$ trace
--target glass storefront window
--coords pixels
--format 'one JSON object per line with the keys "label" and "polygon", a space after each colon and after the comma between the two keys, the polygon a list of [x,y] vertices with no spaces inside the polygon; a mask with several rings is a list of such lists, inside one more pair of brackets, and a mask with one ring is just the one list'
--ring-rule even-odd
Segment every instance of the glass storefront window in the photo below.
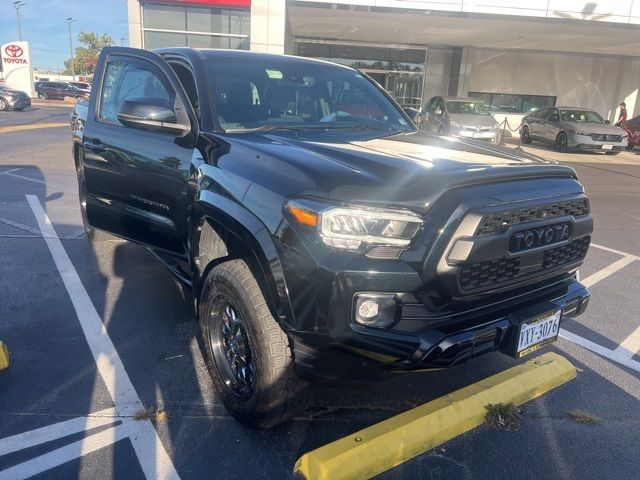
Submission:
{"label": "glass storefront window", "polygon": [[175,6],[148,4],[143,4],[143,19],[144,45],[146,49],[187,46],[197,48],[249,49],[250,21],[250,10]]}
{"label": "glass storefront window", "polygon": [[479,100],[489,107],[490,110],[495,112],[516,113],[527,113],[537,109],[555,106],[557,97],[553,96],[510,94],[476,92],[469,92],[468,96]]}
{"label": "glass storefront window", "polygon": [[179,30],[184,31],[186,26],[185,17],[185,8],[177,6],[161,5],[145,4],[143,8],[144,16],[144,27],[146,28],[170,30]]}

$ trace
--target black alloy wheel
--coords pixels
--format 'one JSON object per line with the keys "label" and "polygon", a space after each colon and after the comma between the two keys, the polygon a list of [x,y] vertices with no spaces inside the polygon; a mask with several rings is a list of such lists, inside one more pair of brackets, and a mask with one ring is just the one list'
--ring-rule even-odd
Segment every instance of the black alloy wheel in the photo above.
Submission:
{"label": "black alloy wheel", "polygon": [[253,355],[250,343],[244,325],[244,320],[238,310],[224,294],[220,294],[212,303],[209,315],[208,341],[223,384],[234,395],[240,398],[248,398],[252,393],[254,374]]}
{"label": "black alloy wheel", "polygon": [[557,137],[555,141],[555,147],[556,151],[561,152],[566,152],[568,148],[568,138],[565,132],[560,132]]}

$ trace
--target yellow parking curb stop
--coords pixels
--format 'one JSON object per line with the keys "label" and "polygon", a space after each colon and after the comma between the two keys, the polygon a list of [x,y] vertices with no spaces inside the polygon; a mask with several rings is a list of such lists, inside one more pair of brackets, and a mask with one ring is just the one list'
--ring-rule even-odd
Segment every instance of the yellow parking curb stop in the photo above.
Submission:
{"label": "yellow parking curb stop", "polygon": [[555,353],[547,353],[526,362],[367,428],[302,455],[295,464],[294,471],[296,478],[312,480],[368,479],[392,468],[482,424],[486,413],[485,405],[505,403],[523,404],[575,378],[577,374],[574,366],[565,358]]}
{"label": "yellow parking curb stop", "polygon": [[10,358],[8,349],[5,343],[1,341],[0,342],[0,370],[3,370],[9,367],[10,362]]}

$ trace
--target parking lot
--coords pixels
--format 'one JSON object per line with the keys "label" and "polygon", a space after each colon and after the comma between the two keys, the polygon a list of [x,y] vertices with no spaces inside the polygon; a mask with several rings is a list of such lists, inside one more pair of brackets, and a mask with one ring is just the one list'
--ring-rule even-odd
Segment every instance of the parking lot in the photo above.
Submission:
{"label": "parking lot", "polygon": [[[312,390],[310,407],[305,416],[268,431],[252,431],[229,417],[217,398],[201,353],[191,300],[166,271],[141,247],[108,236],[91,243],[83,233],[68,126],[69,108],[37,106],[26,112],[0,112],[0,338],[11,350],[11,367],[0,373],[0,480],[26,478],[244,478],[291,478],[293,464],[300,455],[333,440],[513,366],[518,362],[496,352],[450,370],[402,376],[376,388],[342,389],[315,386]],[[614,157],[601,154],[560,154],[538,144],[524,148],[546,158],[565,162],[576,169],[589,194],[596,226],[593,243],[580,277],[593,293],[589,309],[578,320],[565,322],[560,340],[550,348],[569,359],[579,370],[578,378],[525,406],[521,428],[514,433],[480,427],[390,471],[380,478],[430,479],[513,478],[635,478],[640,467],[640,241],[640,151],[624,152]],[[599,420],[594,426],[577,423],[566,412],[581,408]],[[145,408],[166,413],[158,416],[139,414]]]}

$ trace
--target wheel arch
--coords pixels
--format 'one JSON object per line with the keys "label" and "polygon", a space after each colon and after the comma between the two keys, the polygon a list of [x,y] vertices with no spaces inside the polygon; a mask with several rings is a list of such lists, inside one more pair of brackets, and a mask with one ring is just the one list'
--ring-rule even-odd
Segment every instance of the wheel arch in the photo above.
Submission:
{"label": "wheel arch", "polygon": [[220,263],[237,258],[250,257],[255,259],[261,271],[255,273],[268,305],[273,315],[283,327],[293,325],[293,312],[288,297],[283,271],[274,242],[266,228],[254,215],[236,203],[227,198],[207,191],[207,201],[198,200],[194,213],[190,238],[190,254],[193,273],[193,291],[197,309],[205,280],[210,270]]}

